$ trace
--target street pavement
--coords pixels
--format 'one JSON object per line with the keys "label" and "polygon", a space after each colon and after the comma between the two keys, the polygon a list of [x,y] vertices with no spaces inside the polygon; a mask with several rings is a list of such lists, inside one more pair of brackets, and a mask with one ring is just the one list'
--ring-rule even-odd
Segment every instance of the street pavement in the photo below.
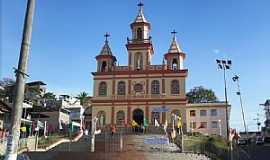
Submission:
{"label": "street pavement", "polygon": [[46,152],[28,152],[27,154],[31,160],[165,160],[210,160],[206,157],[204,155],[179,153],[179,150],[177,146],[173,144],[161,145],[150,145],[143,142],[147,138],[155,136],[155,137],[159,137],[162,135],[144,135],[128,135],[123,137],[123,148],[121,151],[120,144],[120,136],[118,135],[110,136],[112,135],[101,135],[96,137],[96,149],[94,153],[90,153],[90,139],[84,135],[78,142],[69,143],[65,143],[61,144],[50,150]]}
{"label": "street pavement", "polygon": [[241,148],[243,148],[246,152],[250,156],[252,160],[269,160],[270,158],[270,145],[268,144],[261,145],[251,144],[252,145],[245,146],[241,146]]}

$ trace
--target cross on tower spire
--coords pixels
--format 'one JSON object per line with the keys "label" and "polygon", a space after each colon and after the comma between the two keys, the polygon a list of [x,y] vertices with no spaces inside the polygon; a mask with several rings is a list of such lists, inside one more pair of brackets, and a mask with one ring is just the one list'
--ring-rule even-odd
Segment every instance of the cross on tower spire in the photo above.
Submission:
{"label": "cross on tower spire", "polygon": [[108,42],[108,37],[110,36],[108,32],[106,32],[104,36],[105,38],[105,42]]}
{"label": "cross on tower spire", "polygon": [[143,13],[141,12],[143,12],[143,8],[144,4],[140,1],[138,4],[139,10],[139,12]]}
{"label": "cross on tower spire", "polygon": [[172,40],[171,45],[168,52],[171,53],[178,53],[182,52],[181,48],[180,48],[178,43],[177,42],[176,37],[177,31],[176,33],[175,28],[171,33],[173,36]]}
{"label": "cross on tower spire", "polygon": [[175,28],[171,33],[173,36],[174,38],[176,36],[177,32],[176,33]]}
{"label": "cross on tower spire", "polygon": [[141,1],[138,5],[140,8],[144,6],[144,5]]}

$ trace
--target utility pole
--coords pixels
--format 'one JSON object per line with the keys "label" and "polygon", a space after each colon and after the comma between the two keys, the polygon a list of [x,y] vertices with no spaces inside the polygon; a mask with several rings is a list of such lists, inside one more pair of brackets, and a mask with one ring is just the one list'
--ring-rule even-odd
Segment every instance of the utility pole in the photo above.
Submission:
{"label": "utility pole", "polygon": [[33,19],[35,4],[35,0],[28,0],[27,7],[24,24],[23,37],[21,46],[19,62],[18,67],[19,68],[15,70],[16,76],[15,98],[13,102],[11,126],[7,142],[7,146],[5,160],[17,160],[17,152],[20,133],[21,118],[22,114],[22,109],[24,97],[25,84],[25,80],[27,69],[29,50],[31,38],[32,28]]}

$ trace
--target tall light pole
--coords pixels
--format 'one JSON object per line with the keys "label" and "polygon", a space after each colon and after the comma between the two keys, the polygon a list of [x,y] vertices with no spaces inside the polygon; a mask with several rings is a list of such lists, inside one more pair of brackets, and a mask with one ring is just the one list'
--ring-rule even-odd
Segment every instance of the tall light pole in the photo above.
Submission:
{"label": "tall light pole", "polygon": [[239,95],[240,101],[241,110],[242,114],[243,124],[244,124],[245,132],[248,139],[248,132],[245,119],[244,109],[243,108],[242,97],[240,89],[239,77],[240,76],[236,75],[232,78],[233,80],[233,81],[237,83],[237,89],[238,87],[237,95]]}
{"label": "tall light pole", "polygon": [[33,19],[35,3],[35,0],[28,0],[27,7],[24,24],[23,37],[21,46],[19,62],[18,67],[15,71],[16,75],[16,79],[15,96],[13,104],[12,115],[11,126],[8,138],[7,145],[5,160],[16,160],[17,158],[17,152],[20,133],[21,118],[22,114],[22,109],[24,97],[25,83],[25,78],[27,75],[27,69],[29,50],[31,38],[32,28]]}
{"label": "tall light pole", "polygon": [[227,90],[226,75],[226,70],[229,70],[231,68],[232,62],[231,60],[226,60],[222,59],[222,60],[217,59],[216,62],[218,66],[219,69],[223,70],[224,87],[225,100],[226,110],[226,115],[225,120],[226,118],[226,123],[227,131],[226,129],[227,139],[229,138],[229,125],[228,110],[228,105]]}
{"label": "tall light pole", "polygon": [[260,128],[261,122],[259,120],[259,116],[260,116],[257,112],[257,118],[254,119],[256,122],[258,129],[257,127],[258,131],[259,132],[260,132]]}

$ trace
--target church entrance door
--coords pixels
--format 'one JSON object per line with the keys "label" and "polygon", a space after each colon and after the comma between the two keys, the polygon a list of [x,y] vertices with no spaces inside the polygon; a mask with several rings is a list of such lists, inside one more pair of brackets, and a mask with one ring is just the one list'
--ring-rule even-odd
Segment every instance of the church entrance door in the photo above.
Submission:
{"label": "church entrance door", "polygon": [[139,125],[143,124],[144,120],[144,114],[143,110],[139,109],[135,109],[133,112],[133,120],[135,120]]}

